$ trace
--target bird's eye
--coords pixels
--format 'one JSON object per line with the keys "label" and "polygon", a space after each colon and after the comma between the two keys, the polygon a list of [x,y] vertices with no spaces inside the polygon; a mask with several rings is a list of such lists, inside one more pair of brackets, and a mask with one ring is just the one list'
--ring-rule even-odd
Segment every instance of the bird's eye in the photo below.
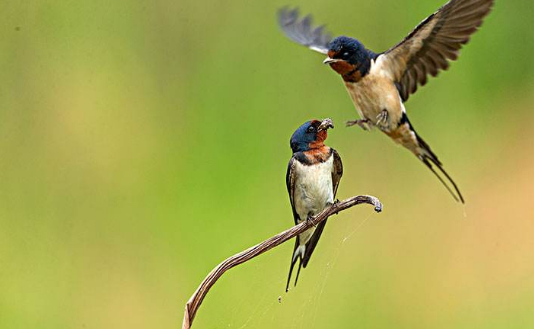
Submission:
{"label": "bird's eye", "polygon": [[308,134],[309,133],[311,133],[315,132],[315,127],[311,126],[307,129]]}
{"label": "bird's eye", "polygon": [[348,58],[349,56],[349,52],[345,52],[341,55],[345,58]]}

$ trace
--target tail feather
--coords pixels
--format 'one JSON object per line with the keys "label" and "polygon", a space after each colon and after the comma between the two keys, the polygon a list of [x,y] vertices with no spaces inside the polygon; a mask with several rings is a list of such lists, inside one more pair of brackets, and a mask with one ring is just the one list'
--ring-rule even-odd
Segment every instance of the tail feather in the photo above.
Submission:
{"label": "tail feather", "polygon": [[303,264],[303,260],[306,250],[306,246],[304,245],[300,245],[298,237],[297,237],[291,262],[290,269],[286,286],[286,291],[287,293],[289,289],[289,285],[291,278],[293,269],[297,261],[299,261],[299,264],[294,284],[296,285],[300,272],[301,268]]}
{"label": "tail feather", "polygon": [[[433,153],[429,146],[419,135],[415,134],[420,148],[424,151],[416,156],[429,168],[445,187],[457,202],[466,203],[457,185],[452,178],[444,169],[442,163],[438,160],[437,156]],[[453,191],[450,187],[445,181],[436,171],[433,166],[434,164],[451,184],[456,194]]]}
{"label": "tail feather", "polygon": [[[404,111],[398,126],[395,130],[386,133],[397,142],[413,152],[434,174],[446,188],[456,201],[460,201],[461,203],[465,203],[462,195],[457,185],[449,174],[444,169],[442,164],[434,152],[430,148],[428,144],[418,135],[410,122],[405,112]],[[435,165],[453,187],[453,190],[434,168]]]}
{"label": "tail feather", "polygon": [[306,248],[304,256],[302,260],[303,264],[303,268],[307,268],[306,267],[313,253],[324,228],[327,222],[327,220],[325,220],[320,223],[317,226],[312,236],[306,245]]}

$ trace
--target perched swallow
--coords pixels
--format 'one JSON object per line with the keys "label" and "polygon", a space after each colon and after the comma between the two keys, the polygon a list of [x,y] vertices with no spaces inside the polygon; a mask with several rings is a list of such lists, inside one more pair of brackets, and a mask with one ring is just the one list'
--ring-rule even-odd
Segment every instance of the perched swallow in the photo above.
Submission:
{"label": "perched swallow", "polygon": [[[322,121],[314,120],[306,122],[295,131],[290,140],[290,144],[293,154],[288,166],[286,182],[295,222],[297,224],[316,215],[333,203],[343,171],[341,159],[338,153],[323,143],[327,137],[327,129],[334,127],[331,119],[326,119]],[[316,228],[311,228],[297,236],[293,254],[286,289],[286,293],[289,288],[289,284],[294,266],[298,259],[299,265],[295,281],[296,286],[301,267],[306,267],[320,237],[326,223],[326,220],[318,224]]]}
{"label": "perched swallow", "polygon": [[[356,124],[365,129],[375,126],[395,141],[414,153],[439,179],[457,201],[465,202],[456,184],[443,168],[442,164],[426,142],[417,134],[409,120],[403,103],[407,101],[410,95],[416,92],[418,85],[426,85],[428,74],[435,76],[442,70],[446,70],[449,66],[448,61],[457,59],[461,47],[469,41],[470,37],[482,23],[485,16],[489,13],[494,2],[493,0],[451,0],[423,21],[402,41],[387,51],[378,54],[364,47],[360,41],[346,36],[340,36],[332,40],[330,34],[324,30],[324,25],[313,29],[311,15],[299,20],[298,9],[291,10],[284,8],[279,11],[279,24],[287,36],[292,40],[328,56],[323,62],[340,74],[361,119],[347,122],[348,126]],[[456,194],[435,170],[435,165],[452,185]]]}

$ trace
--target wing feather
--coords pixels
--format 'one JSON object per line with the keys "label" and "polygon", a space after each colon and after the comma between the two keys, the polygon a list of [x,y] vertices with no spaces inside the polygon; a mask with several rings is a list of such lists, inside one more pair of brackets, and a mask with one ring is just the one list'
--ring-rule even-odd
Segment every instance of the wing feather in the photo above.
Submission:
{"label": "wing feather", "polygon": [[295,42],[305,46],[315,51],[325,54],[327,54],[329,44],[332,38],[330,33],[326,31],[324,25],[313,28],[313,19],[310,14],[299,20],[299,13],[298,8],[291,10],[286,6],[278,11],[278,21],[282,30],[288,38]]}
{"label": "wing feather", "polygon": [[415,93],[419,85],[425,85],[428,75],[434,76],[438,75],[439,71],[448,69],[449,65],[448,61],[452,61],[457,59],[462,46],[470,40],[470,36],[478,30],[484,19],[491,9],[495,0],[451,0],[428,17],[417,26],[405,39],[395,46],[382,54],[396,83],[403,101],[407,100],[410,94]]}
{"label": "wing feather", "polygon": [[293,214],[295,224],[298,224],[298,221],[299,217],[296,211],[294,203],[295,184],[296,180],[296,169],[295,171],[297,159],[293,156],[290,160],[286,174],[286,184],[289,196]]}
{"label": "wing feather", "polygon": [[333,157],[334,155],[333,164],[332,180],[333,186],[333,190],[334,198],[335,198],[339,184],[340,181],[343,174],[343,165],[341,159],[341,158],[336,150],[332,149]]}

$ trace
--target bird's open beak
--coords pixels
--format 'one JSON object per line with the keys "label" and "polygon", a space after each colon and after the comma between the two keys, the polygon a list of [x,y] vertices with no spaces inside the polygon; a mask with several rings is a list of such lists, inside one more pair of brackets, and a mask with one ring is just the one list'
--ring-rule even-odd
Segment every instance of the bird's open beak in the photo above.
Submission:
{"label": "bird's open beak", "polygon": [[340,59],[336,59],[328,57],[323,61],[323,64],[330,64],[335,63],[340,61]]}
{"label": "bird's open beak", "polygon": [[329,118],[327,118],[323,120],[318,128],[318,131],[321,131],[326,130],[330,128],[334,128],[333,121]]}

